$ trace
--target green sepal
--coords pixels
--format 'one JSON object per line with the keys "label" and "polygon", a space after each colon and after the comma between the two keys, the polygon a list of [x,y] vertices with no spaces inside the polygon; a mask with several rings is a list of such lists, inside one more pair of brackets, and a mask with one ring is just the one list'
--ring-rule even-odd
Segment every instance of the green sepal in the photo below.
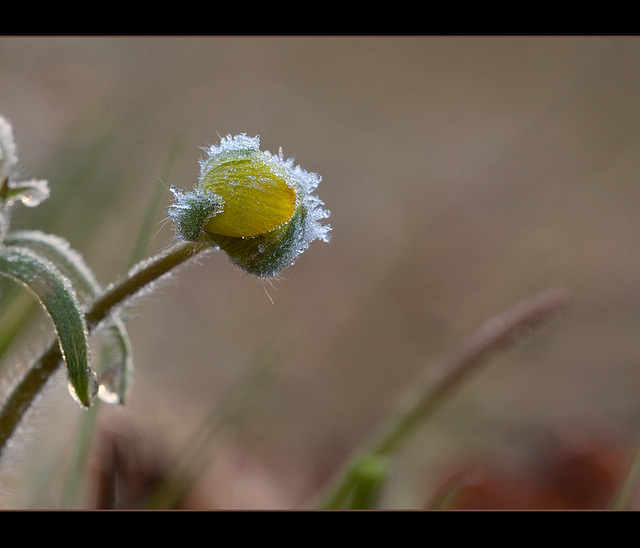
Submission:
{"label": "green sepal", "polygon": [[[79,297],[83,300],[92,300],[98,297],[102,293],[103,289],[90,268],[86,263],[80,253],[73,249],[67,240],[59,236],[35,230],[25,230],[8,233],[4,241],[6,245],[27,247],[54,263],[59,270],[72,282]],[[101,385],[110,393],[104,395],[105,401],[123,403],[128,395],[133,375],[132,347],[125,324],[118,313],[114,313],[110,319],[108,326],[120,357],[116,364],[108,366],[101,374]],[[115,392],[115,401],[112,397]]]}
{"label": "green sepal", "polygon": [[291,265],[298,254],[304,250],[299,241],[300,232],[304,226],[304,218],[308,213],[304,205],[299,205],[289,223],[263,234],[249,238],[224,236],[215,234],[205,233],[205,237],[226,252],[231,262],[251,274],[261,278],[269,278],[277,275],[279,271]]}
{"label": "green sepal", "polygon": [[96,376],[89,363],[89,350],[85,318],[71,283],[54,265],[27,247],[2,245],[0,249],[0,274],[7,276],[21,283],[35,294],[51,318],[57,333],[61,350],[66,366],[70,385],[79,402],[87,408],[91,405],[97,386]]}

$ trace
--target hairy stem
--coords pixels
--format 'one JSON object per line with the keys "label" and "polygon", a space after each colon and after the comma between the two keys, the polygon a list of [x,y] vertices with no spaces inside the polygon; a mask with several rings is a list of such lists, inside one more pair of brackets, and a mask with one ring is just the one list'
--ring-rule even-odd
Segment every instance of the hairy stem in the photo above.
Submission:
{"label": "hairy stem", "polygon": [[[207,248],[205,244],[178,243],[150,259],[142,262],[131,270],[123,280],[108,287],[100,297],[95,300],[85,313],[89,333],[118,306],[149,286],[153,282]],[[13,390],[0,409],[0,455],[5,451],[13,434],[27,411],[53,374],[63,362],[59,345],[56,339],[34,363],[21,381]]]}

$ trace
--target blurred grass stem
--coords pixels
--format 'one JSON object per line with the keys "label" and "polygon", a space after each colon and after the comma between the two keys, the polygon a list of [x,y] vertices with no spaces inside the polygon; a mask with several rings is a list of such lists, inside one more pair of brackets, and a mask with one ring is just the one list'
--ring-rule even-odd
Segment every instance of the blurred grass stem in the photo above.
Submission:
{"label": "blurred grass stem", "polygon": [[[462,344],[458,352],[453,354],[443,365],[444,374],[439,381],[423,389],[406,409],[398,413],[391,422],[374,441],[359,452],[357,459],[367,455],[387,460],[406,443],[414,432],[462,382],[481,365],[490,354],[516,339],[520,330],[532,330],[536,325],[545,324],[557,319],[558,315],[567,307],[570,301],[569,295],[563,289],[553,289],[542,293],[517,305],[509,310],[488,320]],[[352,463],[347,467],[341,476],[321,502],[320,508],[342,508],[347,497],[351,495],[345,487],[353,483],[353,474],[359,473]]]}
{"label": "blurred grass stem", "polygon": [[183,447],[176,460],[167,471],[166,475],[152,493],[147,504],[147,509],[177,509],[192,486],[211,463],[212,456],[225,439],[235,432],[242,422],[248,417],[262,399],[272,382],[276,363],[275,356],[267,356],[265,361],[259,363],[257,367],[219,402],[217,402]]}

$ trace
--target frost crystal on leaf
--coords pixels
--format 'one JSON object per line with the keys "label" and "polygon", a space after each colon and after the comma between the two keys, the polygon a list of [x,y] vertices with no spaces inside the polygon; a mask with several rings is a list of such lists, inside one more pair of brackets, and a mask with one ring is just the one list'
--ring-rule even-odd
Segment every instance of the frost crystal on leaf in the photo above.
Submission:
{"label": "frost crystal on leaf", "polygon": [[201,168],[201,178],[202,176],[202,170],[205,169],[208,162],[216,159],[216,157],[225,152],[242,152],[259,151],[260,141],[259,137],[249,137],[245,134],[241,134],[233,136],[229,135],[222,138],[219,145],[212,145],[205,149],[208,155],[208,157],[200,162]]}
{"label": "frost crystal on leaf", "polygon": [[46,180],[40,180],[32,179],[34,180],[11,184],[10,197],[6,202],[10,205],[17,200],[20,200],[26,207],[35,207],[48,198],[50,194],[48,183]]}
{"label": "frost crystal on leaf", "polygon": [[174,196],[175,202],[169,207],[169,216],[173,219],[176,224],[178,234],[187,241],[199,241],[201,234],[203,225],[210,216],[221,209],[223,202],[220,197],[212,193],[206,192],[201,189],[196,189],[190,192],[184,192],[174,186],[170,189]]}
{"label": "frost crystal on leaf", "polygon": [[283,163],[287,171],[300,190],[299,196],[307,213],[305,218],[301,236],[302,240],[306,241],[306,246],[317,238],[327,243],[330,238],[331,225],[323,225],[318,222],[330,216],[330,211],[323,209],[324,204],[322,200],[313,193],[323,179],[317,174],[312,172],[308,172],[299,166],[293,166],[293,159],[282,160],[282,153],[278,156],[273,156],[274,160],[278,160]]}

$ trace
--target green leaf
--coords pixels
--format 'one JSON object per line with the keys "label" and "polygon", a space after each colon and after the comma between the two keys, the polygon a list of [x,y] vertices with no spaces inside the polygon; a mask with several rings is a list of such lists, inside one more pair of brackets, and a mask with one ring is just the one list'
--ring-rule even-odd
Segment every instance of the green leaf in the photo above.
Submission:
{"label": "green leaf", "polygon": [[16,246],[0,246],[0,274],[7,276],[21,283],[36,295],[50,316],[56,329],[62,354],[67,368],[69,382],[79,402],[85,407],[89,407],[95,392],[96,378],[94,371],[90,368],[86,323],[75,293],[68,279],[64,277],[54,265],[30,249]]}
{"label": "green leaf", "polygon": [[98,296],[102,290],[101,286],[80,254],[71,247],[68,241],[59,236],[34,230],[11,231],[5,238],[4,243],[8,246],[28,247],[40,255],[53,262],[60,271],[74,284],[79,296],[88,297],[92,299]]}
{"label": "green leaf", "polygon": [[[102,288],[90,268],[79,253],[71,247],[68,241],[56,235],[48,234],[35,230],[24,230],[9,233],[5,239],[5,245],[28,247],[53,262],[62,273],[70,279],[79,294],[86,300],[92,300],[98,297],[102,292]],[[118,314],[113,314],[109,321],[109,327],[120,358],[115,365],[109,365],[101,375],[101,387],[99,395],[106,401],[110,403],[124,403],[129,391],[133,374],[132,348],[124,322]]]}

